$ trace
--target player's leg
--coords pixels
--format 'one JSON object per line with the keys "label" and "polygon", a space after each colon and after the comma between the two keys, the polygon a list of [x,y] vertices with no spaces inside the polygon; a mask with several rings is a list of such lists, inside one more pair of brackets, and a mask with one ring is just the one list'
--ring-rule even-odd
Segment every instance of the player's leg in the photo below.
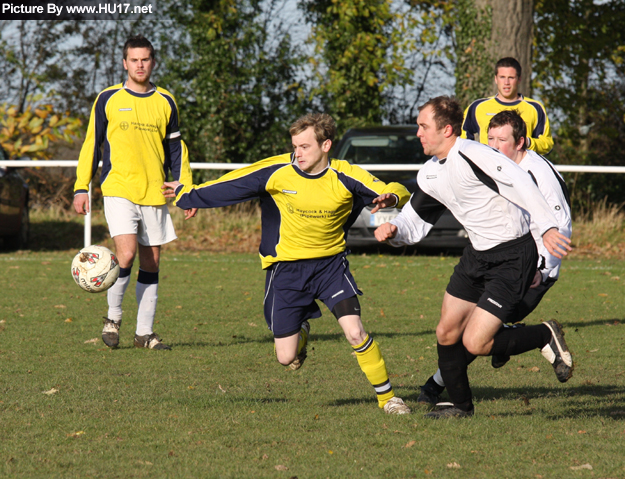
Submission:
{"label": "player's leg", "polygon": [[115,252],[120,264],[120,274],[118,279],[115,283],[107,292],[108,311],[104,323],[102,338],[106,345],[112,348],[117,347],[119,342],[119,331],[122,320],[122,305],[124,296],[130,281],[130,275],[137,249],[137,224],[139,219],[135,207],[130,201],[115,197],[104,197],[104,209],[111,236],[115,245]]}
{"label": "player's leg", "polygon": [[[534,311],[548,290],[555,284],[556,280],[549,278],[546,282],[542,282],[535,288],[530,288],[523,298],[516,311],[516,316],[512,320],[513,324],[504,324],[503,327],[512,328],[522,327],[526,325],[518,322],[522,321],[530,314]],[[510,360],[510,356],[500,355],[492,355],[491,363],[494,368],[501,368]]]}
{"label": "player's leg", "polygon": [[310,329],[308,319],[320,317],[321,313],[312,293],[307,290],[313,262],[281,262],[274,264],[267,269],[265,287],[265,294],[263,308],[267,325],[274,335],[274,341],[275,351],[278,362],[295,370],[299,369],[303,364],[307,356],[307,346]]}
{"label": "player's leg", "polygon": [[[359,366],[373,387],[376,393],[379,407],[389,414],[407,414],[411,411],[404,403],[402,399],[395,396],[381,351],[377,342],[372,339],[364,330],[360,316],[354,315],[344,315],[338,318],[338,322],[355,353]],[[338,304],[332,312],[339,311],[350,303],[358,304],[357,298],[353,297]]]}
{"label": "player's leg", "polygon": [[160,350],[168,350],[172,348],[162,343],[158,335],[154,333],[153,328],[158,300],[159,280],[159,273],[161,246],[177,238],[167,206],[150,206],[136,205],[140,215],[137,234],[139,258],[139,269],[136,287],[136,296],[138,308],[137,319],[137,325],[134,343],[136,347]]}
{"label": "player's leg", "polygon": [[475,303],[454,296],[447,291],[444,296],[440,322],[436,329],[438,358],[440,374],[444,383],[447,387],[448,393],[453,407],[431,412],[425,416],[430,418],[447,417],[463,417],[473,415],[472,393],[469,384],[467,370],[468,365],[475,357],[467,351],[462,340],[464,330],[471,316],[475,310]]}

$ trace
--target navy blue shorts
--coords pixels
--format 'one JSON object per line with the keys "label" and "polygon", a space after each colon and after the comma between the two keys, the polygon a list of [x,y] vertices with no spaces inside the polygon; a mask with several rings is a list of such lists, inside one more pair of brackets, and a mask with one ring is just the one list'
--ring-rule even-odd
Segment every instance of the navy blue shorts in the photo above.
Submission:
{"label": "navy blue shorts", "polygon": [[472,303],[496,316],[505,323],[518,321],[518,315],[517,311],[528,291],[534,277],[538,260],[538,254],[533,237],[529,233],[522,237],[499,245],[486,251],[477,251],[470,245],[466,247],[460,260],[456,266],[446,290],[450,295]]}
{"label": "navy blue shorts", "polygon": [[321,317],[321,311],[315,300],[319,298],[331,311],[336,304],[345,299],[362,294],[349,270],[349,264],[346,257],[348,253],[342,253],[337,255],[323,258],[275,263],[267,269],[264,304],[264,313],[267,324],[275,337],[287,337],[299,332],[301,325],[305,320]]}

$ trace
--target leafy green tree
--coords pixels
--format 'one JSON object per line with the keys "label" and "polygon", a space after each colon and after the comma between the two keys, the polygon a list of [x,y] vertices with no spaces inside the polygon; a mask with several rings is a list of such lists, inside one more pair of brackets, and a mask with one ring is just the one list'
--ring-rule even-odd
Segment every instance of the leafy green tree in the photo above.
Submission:
{"label": "leafy green tree", "polygon": [[192,161],[231,162],[251,162],[291,148],[287,128],[305,108],[304,92],[296,74],[300,65],[297,54],[293,50],[287,24],[282,23],[272,14],[284,3],[273,0],[266,2],[255,0],[190,0],[184,5],[177,4],[171,15],[183,29],[183,35],[172,42],[161,42],[167,50],[165,64],[164,84],[175,93],[179,103],[184,138],[189,146]]}
{"label": "leafy green tree", "polygon": [[[545,103],[557,125],[555,148],[551,156],[555,162],[569,164],[625,165],[625,47],[625,31],[625,3],[615,0],[598,3],[588,0],[542,0],[536,2],[537,24],[535,77],[535,84],[540,90]],[[624,202],[625,196],[620,175],[575,174],[570,176],[573,198],[578,206],[588,207],[590,203],[607,197],[610,202]]]}
{"label": "leafy green tree", "polygon": [[315,53],[309,58],[314,84],[311,94],[320,108],[331,114],[337,121],[341,130],[360,125],[381,123],[385,115],[386,102],[394,85],[410,82],[410,72],[405,66],[402,53],[406,46],[406,39],[402,35],[402,19],[400,13],[391,9],[391,0],[301,0],[300,5],[312,27],[310,42],[314,45]]}

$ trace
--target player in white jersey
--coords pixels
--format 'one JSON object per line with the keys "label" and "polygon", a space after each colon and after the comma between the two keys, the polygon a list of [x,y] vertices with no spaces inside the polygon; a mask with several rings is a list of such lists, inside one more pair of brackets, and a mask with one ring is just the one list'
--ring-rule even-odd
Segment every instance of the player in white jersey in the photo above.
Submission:
{"label": "player in white jersey", "polygon": [[[572,228],[569,193],[564,180],[549,161],[535,152],[526,148],[526,125],[519,113],[514,110],[508,110],[499,113],[492,118],[489,125],[488,136],[489,146],[496,148],[521,167],[535,182],[557,220],[559,233],[571,238]],[[551,255],[543,243],[537,227],[533,221],[530,225],[539,253],[539,259],[534,280],[517,308],[514,322],[521,321],[536,308],[546,293],[557,282],[562,258]],[[434,405],[439,402],[441,394],[445,387],[439,370],[423,385],[418,399],[418,403]],[[496,368],[502,367],[511,358],[507,356],[492,356],[492,365]]]}
{"label": "player in white jersey", "polygon": [[562,328],[554,321],[523,328],[501,328],[502,323],[513,321],[516,309],[534,280],[539,255],[530,231],[530,217],[535,224],[549,253],[562,258],[570,249],[570,239],[557,230],[558,223],[534,182],[511,160],[496,150],[476,142],[459,138],[463,112],[455,99],[444,96],[432,99],[419,108],[418,133],[426,154],[433,156],[417,174],[417,189],[398,217],[378,228],[375,233],[377,239],[398,246],[417,243],[427,234],[447,206],[468,233],[471,243],[465,250],[451,278],[443,300],[441,316],[436,332],[438,345],[439,367],[453,406],[427,413],[428,418],[473,416],[474,410],[466,366],[478,355],[514,355],[538,348],[552,365],[561,383],[569,379],[573,370],[572,358],[564,340]]}

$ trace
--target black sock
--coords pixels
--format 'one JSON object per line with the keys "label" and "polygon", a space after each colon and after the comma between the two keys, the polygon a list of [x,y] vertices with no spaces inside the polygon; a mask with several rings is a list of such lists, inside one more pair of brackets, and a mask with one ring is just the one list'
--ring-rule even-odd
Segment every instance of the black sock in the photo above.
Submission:
{"label": "black sock", "polygon": [[507,356],[517,355],[537,348],[541,349],[550,342],[552,334],[550,329],[546,326],[542,325],[527,326],[522,328],[501,328],[496,334],[494,338],[494,343],[490,355]]}
{"label": "black sock", "polygon": [[445,386],[441,386],[435,382],[433,375],[426,382],[425,386],[429,389],[434,391],[439,395],[445,390]]}
{"label": "black sock", "polygon": [[467,369],[467,353],[461,339],[461,341],[453,345],[445,346],[437,344],[439,360],[439,367],[450,398],[454,406],[464,411],[469,411],[473,410],[472,395],[468,380]]}

